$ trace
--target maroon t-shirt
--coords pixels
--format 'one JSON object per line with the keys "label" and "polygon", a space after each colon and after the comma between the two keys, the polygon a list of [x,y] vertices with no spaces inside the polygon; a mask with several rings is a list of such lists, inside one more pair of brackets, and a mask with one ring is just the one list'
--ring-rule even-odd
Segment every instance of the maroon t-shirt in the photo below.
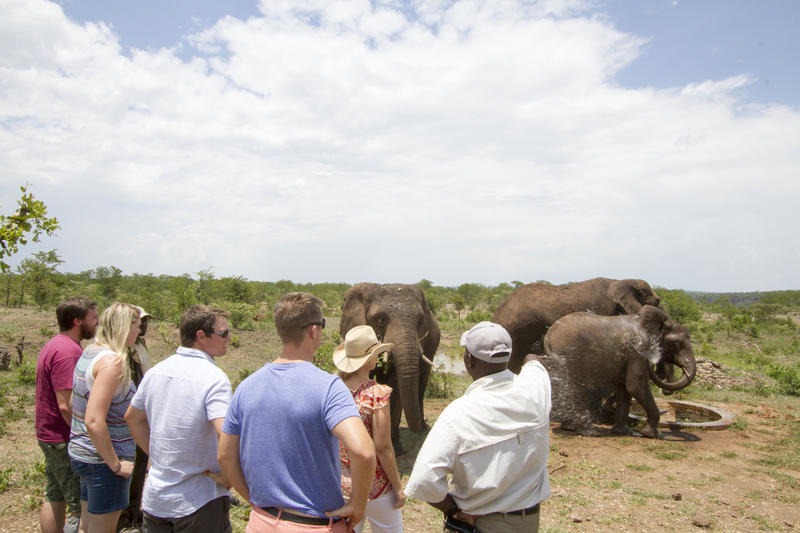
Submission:
{"label": "maroon t-shirt", "polygon": [[58,334],[49,341],[41,350],[37,363],[36,393],[35,400],[35,428],[37,439],[44,442],[59,443],[69,441],[70,427],[65,421],[59,409],[55,392],[61,390],[73,390],[73,377],[75,366],[83,351],[81,345],[66,334]]}

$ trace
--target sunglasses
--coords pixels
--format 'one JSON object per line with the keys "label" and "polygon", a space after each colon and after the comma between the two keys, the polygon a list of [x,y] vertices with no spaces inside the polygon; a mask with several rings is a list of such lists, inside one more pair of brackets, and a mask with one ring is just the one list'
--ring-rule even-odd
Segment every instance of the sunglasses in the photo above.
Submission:
{"label": "sunglasses", "polygon": [[211,334],[215,334],[223,338],[227,338],[230,333],[230,329],[226,329],[218,332],[213,330],[209,333]]}
{"label": "sunglasses", "polygon": [[322,318],[321,321],[316,322],[312,322],[303,326],[301,329],[305,329],[305,328],[310,326],[315,325],[319,326],[321,329],[325,329],[326,323],[326,322],[325,318]]}

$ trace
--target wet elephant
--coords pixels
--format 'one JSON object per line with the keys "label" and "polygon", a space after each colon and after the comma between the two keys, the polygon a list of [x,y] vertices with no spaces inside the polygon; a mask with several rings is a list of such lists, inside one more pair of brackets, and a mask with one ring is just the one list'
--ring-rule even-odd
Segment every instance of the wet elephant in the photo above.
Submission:
{"label": "wet elephant", "polygon": [[[591,424],[602,417],[600,409],[604,401],[614,395],[616,403],[612,433],[628,434],[627,422],[631,398],[635,398],[644,409],[647,415],[646,424],[640,431],[645,436],[657,439],[659,412],[649,385],[650,380],[663,389],[678,390],[690,384],[695,377],[696,365],[688,328],[668,318],[662,310],[652,306],[643,306],[637,315],[613,316],[601,316],[585,312],[573,313],[561,318],[552,325],[544,339],[545,358],[544,363],[551,375],[554,419],[561,419],[564,429],[573,429],[584,435],[595,436],[600,432]],[[655,373],[655,366],[660,362],[670,363],[683,371],[682,377],[673,382],[665,382]]]}
{"label": "wet elephant", "polygon": [[342,339],[352,327],[365,324],[371,326],[382,341],[395,344],[387,364],[380,364],[376,370],[376,380],[392,387],[393,391],[390,398],[391,414],[391,433],[396,452],[401,453],[399,442],[399,425],[402,411],[404,411],[409,430],[417,432],[425,429],[423,398],[432,367],[432,361],[440,340],[440,330],[422,291],[417,285],[361,283],[355,285],[345,294],[340,325]]}
{"label": "wet elephant", "polygon": [[615,280],[606,278],[595,278],[585,281],[556,286],[543,283],[532,283],[520,287],[508,296],[498,307],[493,316],[493,321],[504,326],[511,335],[513,343],[509,368],[518,374],[524,357],[529,353],[544,354],[542,343],[549,327],[561,317],[574,312],[587,311],[606,316],[637,313],[643,305],[660,306],[660,299],[647,282],[636,279]]}

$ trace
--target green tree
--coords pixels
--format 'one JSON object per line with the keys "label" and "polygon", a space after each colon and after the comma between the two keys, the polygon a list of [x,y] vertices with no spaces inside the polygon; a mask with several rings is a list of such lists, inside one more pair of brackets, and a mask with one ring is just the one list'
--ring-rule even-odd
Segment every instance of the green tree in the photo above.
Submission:
{"label": "green tree", "polygon": [[197,298],[199,302],[206,305],[210,304],[213,299],[212,294],[215,277],[212,266],[197,272]]}
{"label": "green tree", "polygon": [[42,233],[53,235],[60,227],[56,218],[48,218],[46,205],[34,197],[32,193],[28,193],[26,187],[20,187],[23,196],[18,201],[18,209],[12,216],[0,215],[0,271],[5,272],[11,267],[3,259],[17,253],[19,246],[27,244],[29,234],[31,242],[38,242]]}
{"label": "green tree", "polygon": [[106,266],[99,266],[93,270],[92,277],[99,282],[101,296],[110,302],[115,297],[121,281],[121,269],[114,266],[104,267]]}
{"label": "green tree", "polygon": [[35,302],[38,304],[40,309],[52,298],[54,283],[53,277],[57,273],[56,266],[64,262],[57,255],[55,250],[51,250],[47,252],[38,252],[34,254],[33,258],[27,258],[23,260],[18,268],[24,279],[28,284]]}

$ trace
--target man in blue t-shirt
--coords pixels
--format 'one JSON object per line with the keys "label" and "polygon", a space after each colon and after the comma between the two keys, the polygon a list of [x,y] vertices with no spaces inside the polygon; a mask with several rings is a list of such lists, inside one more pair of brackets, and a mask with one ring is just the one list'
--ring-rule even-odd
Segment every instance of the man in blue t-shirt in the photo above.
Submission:
{"label": "man in blue t-shirt", "polygon": [[[219,446],[219,462],[225,474],[236,490],[253,505],[247,531],[263,532],[300,531],[319,531],[320,526],[328,526],[333,532],[346,532],[362,519],[376,463],[374,445],[361,419],[351,394],[340,379],[315,367],[312,362],[314,353],[320,346],[325,323],[321,309],[322,301],[309,293],[289,293],[280,298],[273,312],[276,328],[283,344],[281,356],[244,380],[236,389],[225,420]],[[353,490],[351,499],[346,503],[340,491],[339,440],[350,453]]]}

